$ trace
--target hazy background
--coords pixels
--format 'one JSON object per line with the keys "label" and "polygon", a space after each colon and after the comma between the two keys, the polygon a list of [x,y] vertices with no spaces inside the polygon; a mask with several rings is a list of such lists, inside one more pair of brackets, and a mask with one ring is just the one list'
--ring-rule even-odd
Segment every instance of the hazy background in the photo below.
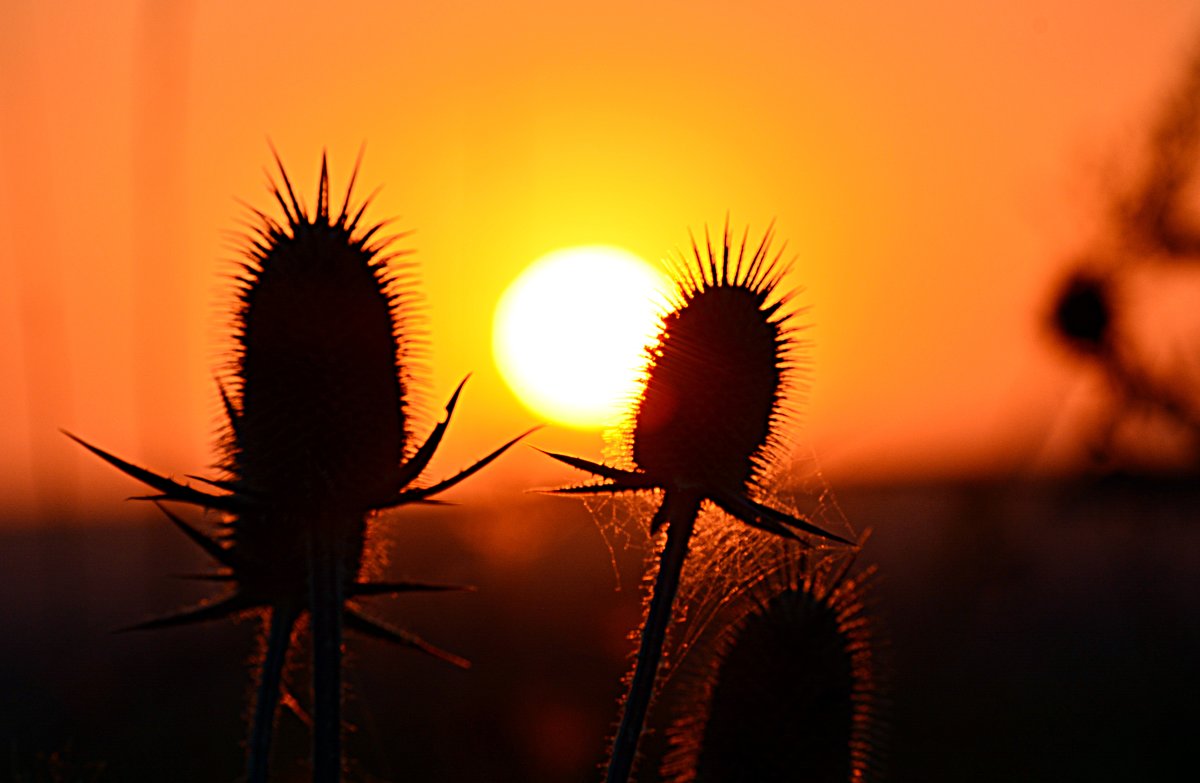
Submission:
{"label": "hazy background", "polygon": [[[1045,317],[1059,280],[1102,231],[1112,197],[1142,165],[1144,142],[1200,38],[1200,11],[1193,2],[758,2],[342,4],[195,2],[3,2],[0,6],[0,646],[0,722],[12,780],[234,780],[240,767],[253,622],[130,636],[108,632],[213,593],[170,577],[211,565],[151,509],[122,502],[137,487],[57,433],[62,426],[126,458],[178,475],[205,471],[221,409],[213,378],[225,357],[228,283],[246,203],[268,210],[269,138],[310,204],[323,149],[339,196],[364,142],[359,194],[384,186],[368,215],[414,233],[397,244],[417,251],[429,338],[428,409],[436,413],[463,374],[474,373],[432,471],[444,476],[537,421],[504,386],[490,356],[492,308],[525,264],[560,246],[607,242],[656,260],[687,244],[687,231],[730,220],[760,232],[771,219],[797,259],[792,279],[811,326],[813,381],[795,434],[798,476],[810,477],[813,452],[853,526],[876,530],[861,559],[881,565],[878,612],[893,636],[895,780],[1137,780],[1191,774],[1200,694],[1200,544],[1194,479],[1096,479],[1087,448],[1107,405],[1101,380],[1046,340]],[[388,525],[395,576],[476,583],[479,593],[379,603],[381,614],[475,660],[467,675],[412,654],[352,639],[351,753],[365,780],[563,781],[589,779],[602,758],[639,612],[638,580],[644,548],[627,548],[613,521],[570,501],[523,494],[571,478],[568,471],[523,446],[453,492],[460,509],[401,510]],[[280,722],[279,769],[302,781],[307,730],[289,713]],[[599,458],[602,435],[553,427],[530,438],[537,446]],[[75,771],[51,778],[52,752]]]}
{"label": "hazy background", "polygon": [[[1190,2],[822,3],[526,3],[348,4],[341,10],[295,3],[10,2],[0,26],[0,406],[0,503],[21,520],[38,508],[61,515],[114,515],[127,485],[56,433],[65,426],[133,460],[182,473],[208,466],[219,405],[212,375],[224,357],[227,282],[246,202],[270,210],[264,175],[274,142],[301,192],[312,200],[321,150],[328,150],[336,193],[365,142],[360,194],[384,185],[370,215],[396,220],[421,265],[431,349],[429,402],[435,411],[464,374],[474,373],[439,466],[446,472],[534,421],[504,386],[490,357],[490,314],[505,286],[535,257],[562,246],[599,242],[621,245],[654,261],[687,244],[687,231],[730,220],[760,231],[772,218],[797,259],[793,279],[809,312],[815,374],[800,436],[838,479],[994,472],[1078,457],[1070,443],[1043,448],[1046,435],[1069,430],[1081,376],[1039,342],[1040,317],[1066,260],[1089,241],[1115,170],[1137,149],[1195,40],[1200,14]],[[513,493],[564,474],[524,451],[463,488],[463,493]],[[599,455],[600,436],[556,428],[537,435],[539,445]]]}

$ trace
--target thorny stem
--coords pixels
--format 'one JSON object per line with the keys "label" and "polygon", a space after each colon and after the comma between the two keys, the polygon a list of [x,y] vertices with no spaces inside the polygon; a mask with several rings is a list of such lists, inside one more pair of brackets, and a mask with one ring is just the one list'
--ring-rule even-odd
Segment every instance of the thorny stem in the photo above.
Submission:
{"label": "thorny stem", "polygon": [[662,655],[664,641],[689,544],[701,501],[690,498],[679,500],[669,496],[663,499],[664,504],[679,511],[670,513],[666,542],[660,557],[660,564],[640,642],[634,673],[621,722],[615,739],[606,777],[607,783],[626,783],[630,776]]}
{"label": "thorny stem", "polygon": [[280,699],[280,685],[292,630],[298,615],[297,608],[290,604],[282,604],[271,609],[266,651],[257,691],[247,759],[247,783],[265,783],[268,779],[269,756],[276,710]]}
{"label": "thorny stem", "polygon": [[313,783],[338,783],[341,778],[341,653],[344,595],[340,552],[335,544],[337,538],[326,519],[310,536],[310,610],[312,626],[314,723],[313,732]]}

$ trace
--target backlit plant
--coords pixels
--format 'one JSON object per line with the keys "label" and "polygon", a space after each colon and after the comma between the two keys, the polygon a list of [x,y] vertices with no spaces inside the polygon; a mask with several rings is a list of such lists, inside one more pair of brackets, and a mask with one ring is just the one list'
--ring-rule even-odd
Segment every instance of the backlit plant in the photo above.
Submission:
{"label": "backlit plant", "polygon": [[794,780],[809,783],[865,783],[882,779],[886,740],[884,672],[880,662],[880,633],[864,602],[875,569],[848,576],[853,558],[826,558],[813,566],[801,552],[745,590],[736,603],[739,608],[734,620],[694,645],[674,678],[674,689],[683,694],[673,701],[675,716],[667,732],[671,749],[663,763],[664,780],[674,783],[744,780]]}
{"label": "backlit plant", "polygon": [[650,348],[644,385],[630,424],[628,450],[632,465],[628,470],[557,453],[549,456],[599,477],[603,482],[554,490],[568,495],[656,490],[662,498],[649,523],[652,534],[667,529],[629,692],[607,770],[609,783],[629,779],[662,656],[662,648],[689,543],[702,505],[708,502],[743,523],[789,539],[816,537],[851,543],[803,519],[760,502],[757,482],[775,457],[787,409],[785,399],[797,380],[797,345],[786,298],[777,291],[786,270],[779,254],[771,255],[771,232],[748,254],[746,234],[735,248],[727,227],[721,248],[706,242],[706,254],[692,241],[692,259],[680,258],[675,264],[676,287],[670,311],[663,317],[656,343]]}
{"label": "backlit plant", "polygon": [[463,667],[466,661],[369,616],[358,600],[370,596],[447,588],[426,583],[370,581],[363,578],[370,526],[378,523],[377,512],[409,503],[426,502],[481,469],[515,442],[511,441],[452,477],[429,484],[421,479],[445,432],[463,385],[448,400],[445,417],[418,446],[414,439],[412,393],[416,339],[413,328],[414,281],[411,268],[394,263],[399,253],[388,253],[393,237],[380,237],[383,224],[361,222],[370,198],[354,205],[352,175],[340,211],[330,211],[328,167],[323,156],[315,210],[309,211],[297,197],[277,156],[283,189],[271,181],[270,189],[284,216],[281,222],[258,210],[239,275],[233,334],[237,348],[220,388],[228,423],[221,464],[225,474],[193,486],[139,467],[76,438],[88,450],[158,492],[149,499],[187,503],[224,514],[216,535],[208,535],[163,507],[170,520],[222,567],[211,579],[231,584],[226,595],[173,615],[134,626],[143,629],[182,625],[258,611],[264,618],[266,642],[248,742],[247,777],[250,782],[266,781],[273,723],[281,696],[281,680],[295,626],[307,614],[312,638],[313,780],[334,782],[341,777],[341,671],[343,628],[416,648]]}

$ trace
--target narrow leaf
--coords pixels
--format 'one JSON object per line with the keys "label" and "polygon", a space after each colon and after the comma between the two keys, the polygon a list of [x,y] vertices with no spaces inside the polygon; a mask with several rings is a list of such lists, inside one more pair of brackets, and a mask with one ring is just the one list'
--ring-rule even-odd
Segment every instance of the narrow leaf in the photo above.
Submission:
{"label": "narrow leaf", "polygon": [[234,568],[237,561],[236,556],[228,549],[194,527],[160,503],[156,501],[155,506],[179,529],[190,539],[206,552],[212,558],[224,566]]}
{"label": "narrow leaf", "polygon": [[356,608],[347,605],[345,612],[346,627],[357,632],[370,637],[414,648],[463,669],[470,669],[470,662],[461,657],[430,644],[411,632],[393,628],[376,619],[365,616]]}
{"label": "narrow leaf", "polygon": [[751,500],[746,497],[732,493],[718,493],[711,498],[722,510],[752,526],[783,535],[779,530],[781,525],[806,533],[850,545],[855,543],[838,535],[825,531],[807,520],[787,514]]}
{"label": "narrow leaf", "polygon": [[383,595],[410,592],[428,592],[475,591],[476,587],[468,585],[456,585],[407,581],[390,581],[388,582],[357,582],[350,585],[348,595],[354,597]]}
{"label": "narrow leaf", "polygon": [[177,613],[116,630],[119,633],[147,630],[185,625],[227,618],[253,607],[251,603],[238,592],[228,597],[214,602],[204,603]]}
{"label": "narrow leaf", "polygon": [[449,478],[428,487],[411,489],[399,493],[386,503],[375,508],[379,510],[410,503],[423,502],[428,498],[454,486],[485,467],[518,442],[541,427],[534,427],[518,436],[467,468]]}
{"label": "narrow leaf", "polygon": [[94,454],[123,472],[163,493],[161,499],[183,502],[223,511],[234,511],[242,507],[235,496],[221,496],[208,494],[130,463],[86,442],[66,430],[60,430],[67,436]]}

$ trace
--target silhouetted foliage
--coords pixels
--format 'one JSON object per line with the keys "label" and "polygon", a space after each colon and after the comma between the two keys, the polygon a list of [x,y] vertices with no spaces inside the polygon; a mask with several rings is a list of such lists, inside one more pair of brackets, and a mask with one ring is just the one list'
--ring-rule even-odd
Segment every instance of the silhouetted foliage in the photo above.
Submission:
{"label": "silhouetted foliage", "polygon": [[1107,350],[1113,316],[1113,307],[1109,290],[1104,279],[1081,269],[1073,274],[1063,287],[1053,310],[1053,325],[1062,338],[1084,354],[1100,354]]}
{"label": "silhouetted foliage", "polygon": [[693,240],[693,260],[681,259],[676,264],[677,287],[673,309],[663,317],[657,343],[650,348],[643,393],[638,401],[630,433],[633,469],[626,470],[559,454],[550,456],[602,478],[606,482],[557,490],[567,494],[614,493],[652,489],[662,490],[662,501],[649,523],[652,534],[665,527],[667,536],[642,633],[638,658],[606,776],[610,782],[628,780],[656,679],[662,648],[690,539],[702,504],[708,502],[749,525],[799,542],[800,533],[850,543],[803,518],[782,512],[755,499],[756,481],[771,458],[786,393],[795,379],[795,339],[787,323],[793,314],[776,290],[785,271],[777,254],[771,257],[769,230],[753,253],[747,255],[746,234],[735,249],[727,228],[720,248],[707,241],[705,255]]}
{"label": "silhouetted foliage", "polygon": [[315,211],[304,208],[277,158],[283,190],[272,182],[271,192],[285,216],[282,223],[259,211],[237,282],[239,299],[233,330],[236,346],[232,366],[220,390],[228,420],[222,478],[198,480],[221,492],[201,490],[129,463],[75,438],[90,451],[160,493],[149,499],[187,503],[227,515],[217,536],[206,534],[163,507],[170,520],[222,567],[207,579],[228,582],[233,588],[221,598],[135,628],[162,628],[265,610],[266,642],[248,747],[247,773],[249,781],[266,781],[273,722],[281,696],[281,678],[297,621],[308,613],[312,640],[314,781],[340,780],[342,628],[421,650],[462,667],[466,661],[370,616],[355,600],[369,596],[456,588],[428,583],[372,581],[363,578],[368,529],[377,511],[429,499],[481,469],[516,441],[511,441],[456,475],[434,484],[417,485],[445,433],[462,385],[446,405],[446,416],[419,446],[411,440],[410,395],[415,351],[411,320],[414,276],[385,252],[393,240],[378,236],[383,224],[361,224],[369,200],[353,206],[353,175],[340,211],[330,211],[328,169],[323,156]]}
{"label": "silhouetted foliage", "polygon": [[740,617],[692,646],[675,676],[675,688],[683,693],[674,703],[676,715],[668,732],[672,750],[664,761],[664,777],[673,783],[689,781],[804,781],[808,783],[864,783],[881,779],[886,736],[883,712],[885,698],[880,633],[864,604],[874,568],[849,578],[850,560],[825,560],[813,567],[801,553],[753,585],[739,599]]}
{"label": "silhouetted foliage", "polygon": [[[1137,323],[1155,309],[1153,302],[1137,312],[1125,292],[1136,289],[1143,300],[1164,294],[1170,286],[1178,284],[1180,270],[1200,264],[1200,225],[1189,197],[1195,195],[1196,159],[1200,149],[1200,47],[1196,48],[1178,90],[1166,100],[1155,128],[1151,131],[1141,167],[1125,191],[1115,197],[1103,236],[1081,262],[1074,264],[1054,293],[1048,317],[1053,336],[1076,355],[1094,364],[1106,379],[1111,399],[1111,414],[1092,438],[1091,449],[1098,462],[1109,468],[1136,461],[1138,449],[1121,444],[1118,434],[1124,425],[1151,423],[1183,445],[1187,470],[1200,469],[1200,373],[1181,360],[1195,351],[1195,345],[1170,345],[1171,335],[1164,330]],[[1159,439],[1143,437],[1132,439],[1140,445]]]}

